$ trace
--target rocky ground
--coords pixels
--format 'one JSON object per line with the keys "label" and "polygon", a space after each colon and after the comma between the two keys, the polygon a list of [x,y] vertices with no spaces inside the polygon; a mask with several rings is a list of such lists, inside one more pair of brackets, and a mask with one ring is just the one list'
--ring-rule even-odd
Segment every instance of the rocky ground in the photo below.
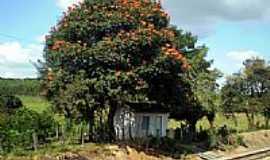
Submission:
{"label": "rocky ground", "polygon": [[[59,153],[51,154],[53,153],[38,154],[30,156],[25,157],[21,156],[22,157],[16,157],[12,156],[4,158],[0,156],[0,160],[176,160],[164,155],[156,154],[150,151],[146,153],[145,151],[139,151],[138,149],[132,148],[128,146],[121,147],[118,145],[112,145],[106,144],[102,145],[94,144],[88,144],[75,150],[69,150]],[[233,155],[265,147],[270,146],[270,130],[264,130],[260,131],[239,134],[242,136],[245,146],[241,146],[225,151],[212,151],[216,154],[223,155]],[[186,157],[182,157],[183,160],[199,160],[199,158],[194,155],[190,155]],[[270,160],[270,158],[267,158],[263,160]]]}
{"label": "rocky ground", "polygon": [[[262,131],[258,131],[243,133],[239,134],[242,138],[244,144],[245,145],[236,147],[230,146],[229,147],[230,149],[224,151],[219,150],[215,150],[206,152],[208,154],[225,157],[229,156],[233,156],[238,155],[242,153],[248,153],[248,152],[264,148],[270,146],[270,130],[260,130]],[[263,159],[264,160],[270,160],[270,157]]]}
{"label": "rocky ground", "polygon": [[128,146],[122,147],[117,146],[119,145],[98,145],[94,144],[92,145],[88,145],[78,150],[65,152],[53,155],[49,154],[50,153],[43,155],[36,155],[24,157],[16,157],[12,156],[10,157],[0,158],[0,160],[173,160],[173,158],[168,157],[161,155],[146,154],[146,153],[141,151],[137,151],[137,150]]}

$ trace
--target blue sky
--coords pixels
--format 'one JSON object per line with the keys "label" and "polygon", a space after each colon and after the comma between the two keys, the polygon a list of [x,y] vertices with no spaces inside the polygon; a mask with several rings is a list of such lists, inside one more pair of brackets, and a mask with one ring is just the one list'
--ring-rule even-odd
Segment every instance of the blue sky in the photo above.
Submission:
{"label": "blue sky", "polygon": [[270,31],[266,29],[268,24],[258,24],[234,23],[224,22],[217,25],[217,30],[210,35],[204,38],[200,39],[200,43],[206,44],[209,48],[209,55],[208,53],[209,58],[215,60],[214,65],[218,68],[222,70],[225,74],[229,74],[237,71],[242,67],[242,63],[244,59],[256,56],[264,58],[270,61],[270,47],[269,43],[270,37]]}
{"label": "blue sky", "polygon": [[[214,67],[216,67],[227,75],[236,72],[240,69],[243,60],[255,56],[263,57],[270,61],[270,32],[269,28],[270,22],[270,0],[206,0],[202,1],[194,0],[163,0],[162,2],[165,9],[171,16],[171,22],[178,27],[191,32],[198,36],[199,40],[199,44],[205,44],[209,49],[208,59],[214,59]],[[36,70],[31,63],[42,57],[43,42],[44,36],[57,21],[69,4],[80,0],[44,0],[40,1],[34,0],[29,0],[25,1],[19,0],[2,0],[0,8],[0,77],[15,78],[36,77]]]}

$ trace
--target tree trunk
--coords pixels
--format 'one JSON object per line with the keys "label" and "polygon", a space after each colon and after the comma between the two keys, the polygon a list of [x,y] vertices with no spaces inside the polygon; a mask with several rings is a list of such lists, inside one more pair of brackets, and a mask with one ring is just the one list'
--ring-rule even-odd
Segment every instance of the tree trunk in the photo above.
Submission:
{"label": "tree trunk", "polygon": [[254,113],[251,113],[251,121],[252,129],[256,128],[255,127],[255,117]]}
{"label": "tree trunk", "polygon": [[210,113],[207,115],[208,122],[209,120],[210,128],[213,129],[214,128],[214,124],[215,116],[216,116],[214,112]]}
{"label": "tree trunk", "polygon": [[209,121],[210,127],[212,130],[214,127],[214,121]]}
{"label": "tree trunk", "polygon": [[253,123],[252,116],[247,112],[245,112],[248,122],[248,127],[249,129],[253,129]]}
{"label": "tree trunk", "polygon": [[110,108],[110,110],[108,116],[108,124],[109,134],[108,132],[109,139],[112,143],[113,142],[116,140],[116,135],[114,125],[114,118],[117,108],[117,104],[116,102],[112,102]]}
{"label": "tree trunk", "polygon": [[189,132],[190,138],[190,140],[195,140],[197,138],[196,133],[196,127],[197,121],[191,121],[190,124],[189,130],[190,134]]}
{"label": "tree trunk", "polygon": [[72,128],[71,124],[72,126],[71,120],[72,122],[72,115],[70,111],[71,110],[66,109],[66,129],[69,130]]}
{"label": "tree trunk", "polygon": [[265,118],[265,128],[268,129],[269,127],[269,118],[267,118],[269,117]]}
{"label": "tree trunk", "polygon": [[192,133],[196,133],[196,122],[192,122],[190,125],[190,130]]}
{"label": "tree trunk", "polygon": [[237,118],[235,114],[232,114],[232,118],[236,127],[238,127],[238,122]]}

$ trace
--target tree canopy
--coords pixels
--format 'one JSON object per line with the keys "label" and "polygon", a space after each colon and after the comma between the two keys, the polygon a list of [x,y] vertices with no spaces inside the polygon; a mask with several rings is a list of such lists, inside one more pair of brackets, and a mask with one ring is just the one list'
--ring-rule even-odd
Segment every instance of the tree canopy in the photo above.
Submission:
{"label": "tree canopy", "polygon": [[[172,117],[178,119],[193,119],[202,115],[202,107],[200,103],[194,96],[191,83],[197,78],[197,73],[201,70],[207,71],[211,63],[205,60],[206,48],[195,48],[196,38],[189,33],[185,33],[175,27],[170,25],[169,16],[162,8],[160,3],[149,0],[85,0],[84,2],[70,7],[60,20],[56,27],[53,27],[50,33],[46,38],[46,46],[44,50],[44,55],[45,61],[39,70],[43,81],[43,86],[47,97],[53,101],[57,108],[64,113],[67,117],[80,118],[89,121],[90,129],[93,124],[93,119],[96,111],[109,108],[108,121],[109,130],[113,137],[113,117],[115,112],[118,107],[126,107],[131,103],[158,103],[162,108],[166,108],[171,114]],[[188,111],[193,111],[192,115],[182,114]]]}

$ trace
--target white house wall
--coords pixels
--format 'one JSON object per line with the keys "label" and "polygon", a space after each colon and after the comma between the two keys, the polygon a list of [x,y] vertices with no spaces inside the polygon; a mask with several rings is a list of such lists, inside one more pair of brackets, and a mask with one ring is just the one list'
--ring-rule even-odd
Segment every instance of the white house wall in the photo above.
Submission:
{"label": "white house wall", "polygon": [[169,114],[163,113],[134,113],[129,110],[130,109],[124,108],[120,108],[122,109],[117,110],[116,114],[114,118],[114,123],[116,134],[118,139],[122,140],[123,139],[128,139],[137,137],[141,138],[146,137],[145,133],[142,129],[142,121],[144,116],[149,116],[150,120],[149,121],[149,128],[148,135],[156,136],[157,130],[157,117],[160,116],[162,117],[162,128],[161,135],[162,137],[166,136],[166,132]]}
{"label": "white house wall", "polygon": [[142,120],[144,116],[148,116],[150,117],[149,128],[148,134],[154,136],[156,136],[157,130],[157,117],[162,117],[162,128],[161,135],[162,137],[166,136],[166,131],[168,123],[168,118],[169,114],[164,113],[137,113],[135,114],[136,132],[136,137],[145,137],[145,134],[142,129]]}
{"label": "white house wall", "polygon": [[122,108],[118,110],[117,111],[114,118],[114,125],[116,133],[118,139],[130,139],[130,136],[133,136],[129,133],[134,133],[135,131],[135,117],[134,113],[129,111],[129,110],[125,108]]}

